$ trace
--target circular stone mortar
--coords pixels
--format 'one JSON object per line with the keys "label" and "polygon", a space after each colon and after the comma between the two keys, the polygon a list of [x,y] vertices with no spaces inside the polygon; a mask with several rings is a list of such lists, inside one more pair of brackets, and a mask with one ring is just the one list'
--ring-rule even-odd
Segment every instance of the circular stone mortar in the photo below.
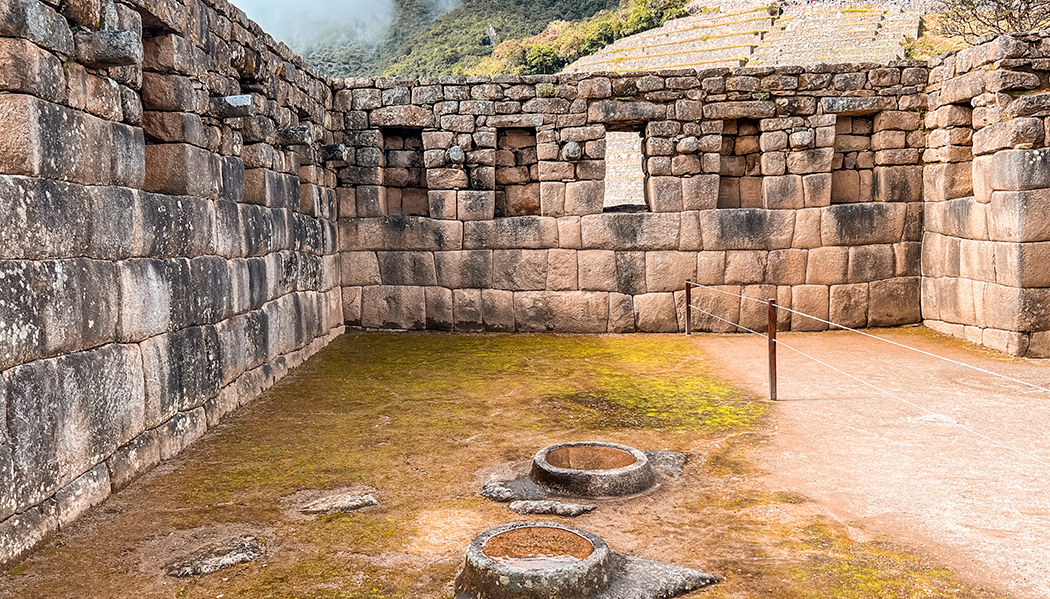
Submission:
{"label": "circular stone mortar", "polygon": [[597,498],[619,497],[635,495],[649,490],[656,486],[656,477],[647,456],[640,450],[624,445],[596,442],[578,442],[555,445],[542,449],[534,458],[530,477],[537,483],[547,488],[555,494],[572,497]]}
{"label": "circular stone mortar", "polygon": [[611,551],[602,539],[588,532],[551,522],[516,522],[488,530],[474,539],[468,546],[464,569],[456,582],[456,599],[567,599],[596,597],[608,588],[612,577]]}

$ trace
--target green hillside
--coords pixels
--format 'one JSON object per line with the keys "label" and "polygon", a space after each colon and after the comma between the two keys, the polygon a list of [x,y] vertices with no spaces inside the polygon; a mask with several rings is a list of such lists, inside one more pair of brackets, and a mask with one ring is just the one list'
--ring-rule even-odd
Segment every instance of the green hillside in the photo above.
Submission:
{"label": "green hillside", "polygon": [[307,48],[298,48],[310,62],[331,77],[391,75],[419,76],[540,72],[551,72],[580,55],[592,52],[620,37],[662,24],[666,19],[683,14],[684,0],[468,0],[444,15],[435,0],[394,0],[395,16],[390,27],[381,36],[335,25]]}

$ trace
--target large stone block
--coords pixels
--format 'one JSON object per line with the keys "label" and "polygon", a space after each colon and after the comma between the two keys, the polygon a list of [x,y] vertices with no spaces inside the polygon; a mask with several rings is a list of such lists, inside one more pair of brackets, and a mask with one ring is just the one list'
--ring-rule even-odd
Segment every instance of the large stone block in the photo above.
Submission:
{"label": "large stone block", "polygon": [[1050,287],[1050,269],[1046,268],[1050,261],[1050,242],[1032,242],[1028,243],[994,243],[994,282],[1012,287],[1033,288]]}
{"label": "large stone block", "polygon": [[5,564],[13,562],[46,540],[58,531],[59,526],[56,503],[52,498],[0,522],[0,563]]}
{"label": "large stone block", "polygon": [[437,284],[434,256],[432,252],[416,251],[403,251],[385,252],[381,251],[377,253],[382,285],[391,286],[432,286]]}
{"label": "large stone block", "polygon": [[987,168],[988,183],[993,191],[1019,191],[1050,188],[1050,149],[1032,150],[1018,149],[996,152]]}
{"label": "large stone block", "polygon": [[1050,241],[1050,189],[1009,192],[993,192],[988,216],[988,233],[990,239],[998,241],[1019,242]]}
{"label": "large stone block", "polygon": [[162,460],[171,459],[205,434],[207,428],[206,411],[201,407],[190,411],[178,413],[157,429],[157,433],[160,455]]}
{"label": "large stone block", "polygon": [[762,251],[747,250],[745,251],[727,251],[725,259],[725,284],[756,284],[764,282],[768,252]]}
{"label": "large stone block", "polygon": [[495,288],[515,291],[534,290],[541,290],[546,288],[548,261],[547,250],[494,250],[493,255],[493,284]]}
{"label": "large stone block", "polygon": [[709,120],[742,119],[740,118],[756,119],[773,118],[776,113],[776,104],[771,101],[731,101],[727,102],[710,103],[704,106],[703,111],[704,117]]}
{"label": "large stone block", "polygon": [[488,221],[464,222],[463,243],[464,249],[539,249],[558,247],[558,220],[550,217],[524,216],[503,218]]}
{"label": "large stone block", "polygon": [[363,288],[362,307],[362,326],[366,328],[385,329],[424,329],[426,323],[425,294],[424,287],[382,286]]}
{"label": "large stone block", "polygon": [[[922,181],[923,191],[920,197],[929,202],[936,202],[973,195],[974,186],[971,163],[957,163],[929,164],[920,172],[919,177]],[[878,167],[875,172],[903,169],[918,169],[922,167]],[[882,180],[876,179],[879,194],[892,187],[886,188]],[[910,197],[913,189],[912,183],[908,182],[907,186],[906,197]]]}
{"label": "large stone block", "polygon": [[433,330],[452,331],[454,326],[453,311],[453,291],[443,287],[427,287],[425,291],[426,313],[426,329]]}
{"label": "large stone block", "polygon": [[783,250],[775,250],[768,253],[765,265],[765,282],[774,285],[786,285],[791,286],[805,283],[806,276],[808,252],[800,249],[787,249]]}
{"label": "large stone block", "polygon": [[361,326],[362,310],[362,287],[343,287],[341,296],[342,304],[342,318],[344,323],[348,326]]}
{"label": "large stone block", "polygon": [[548,268],[546,289],[560,291],[573,291],[578,289],[578,282],[577,251],[569,249],[550,249],[548,253]]}
{"label": "large stone block", "polygon": [[481,298],[481,306],[485,330],[499,332],[510,332],[515,330],[516,317],[514,299],[516,293],[510,291],[490,289],[485,289],[480,292]]}
{"label": "large stone block", "polygon": [[417,106],[407,105],[383,107],[381,108],[371,111],[369,120],[373,127],[409,128],[420,128],[435,127],[436,121],[433,110]]}
{"label": "large stone block", "polygon": [[33,176],[96,185],[116,184],[131,187],[141,187],[144,170],[144,143],[141,130],[105,120],[30,96],[18,94],[2,94],[0,98],[0,170],[6,174]]}
{"label": "large stone block", "polygon": [[[873,195],[876,202],[918,202],[923,200],[923,166],[879,166],[874,169],[874,186]],[[954,185],[951,189],[958,193],[964,188],[964,176],[953,181]]]}
{"label": "large stone block", "polygon": [[679,332],[679,326],[674,293],[650,293],[634,296],[635,317],[636,327],[639,332],[649,332],[658,333]]}
{"label": "large stone block", "polygon": [[186,328],[172,333],[152,338],[141,344],[143,357],[145,381],[145,415],[147,427],[155,427],[171,418],[176,412],[203,406],[206,401],[217,395],[222,384],[223,374],[222,348],[218,332],[211,326]]}
{"label": "large stone block", "polygon": [[437,284],[452,289],[475,288],[486,288],[492,286],[492,250],[468,250],[466,251],[436,252],[434,256],[436,265]]}
{"label": "large stone block", "polygon": [[8,388],[8,420],[15,474],[14,496],[21,509],[37,504],[101,461],[141,431],[144,426],[144,399],[142,360],[137,346],[109,344],[98,349],[30,363],[11,370],[6,377]]}
{"label": "large stone block", "polygon": [[149,259],[136,259],[116,263],[120,300],[116,333],[116,340],[123,342],[138,342],[166,331],[170,325],[170,292],[168,284],[168,271],[162,261]]}
{"label": "large stone block", "polygon": [[672,213],[646,213],[628,214],[607,213],[599,215],[588,215],[581,218],[581,231],[583,247],[589,249],[648,250],[673,250],[679,248],[680,222],[680,215]]}
{"label": "large stone block", "polygon": [[451,221],[409,216],[396,217],[342,219],[339,223],[339,241],[341,250],[417,250],[438,251],[463,249],[463,223],[459,221]]}
{"label": "large stone block", "polygon": [[183,195],[210,198],[219,198],[221,175],[221,164],[217,156],[206,150],[185,143],[146,145],[146,175],[145,190],[153,192],[174,195]]}
{"label": "large stone block", "polygon": [[38,307],[36,312],[42,329],[42,348],[46,355],[53,356],[97,346],[111,341],[115,335],[118,308],[119,288],[117,283],[115,266],[112,262],[78,259],[72,260],[38,262],[34,264],[33,281],[34,299]]}
{"label": "large stone block", "polygon": [[873,327],[886,326],[896,326],[907,324],[917,323],[921,321],[920,308],[920,277],[902,277],[882,281],[872,282],[869,286],[869,296],[870,300],[868,320],[868,325]]}
{"label": "large stone block", "polygon": [[992,124],[975,132],[973,136],[973,152],[975,156],[989,154],[1002,150],[1023,147],[1030,148],[1044,140],[1044,129],[1042,120],[1037,118],[1016,118],[1005,122]]}
{"label": "large stone block", "polygon": [[679,291],[685,288],[685,281],[695,279],[697,261],[695,252],[654,251],[645,253],[646,269],[645,273],[646,288],[650,293],[657,292]]}
{"label": "large stone block", "polygon": [[833,285],[830,289],[830,321],[845,326],[853,328],[864,328],[867,324],[867,314],[869,301],[868,296],[868,283],[863,283],[844,285]]}
{"label": "large stone block", "polygon": [[585,250],[577,253],[578,273],[578,282],[580,290],[607,291],[618,291],[616,252],[609,250]]}
{"label": "large stone block", "polygon": [[717,202],[720,176],[714,174],[709,175],[699,175],[682,179],[682,197],[684,210],[704,210],[713,209],[717,206]]}
{"label": "large stone block", "polygon": [[762,180],[763,187],[762,191],[763,201],[763,207],[767,209],[799,209],[804,207],[805,203],[803,188],[803,177],[799,175],[766,176]]}
{"label": "large stone block", "polygon": [[47,49],[66,55],[74,54],[74,44],[69,25],[65,19],[50,6],[38,0],[9,0],[0,5],[0,36],[27,39]]}
{"label": "large stone block", "polygon": [[828,325],[820,320],[827,321],[829,316],[829,287],[822,285],[804,285],[793,287],[791,305],[795,312],[791,315],[791,331],[823,331],[828,329]]}
{"label": "large stone block", "polygon": [[35,45],[25,39],[0,38],[0,61],[6,66],[0,73],[0,90],[25,93],[51,101],[60,102],[64,99],[66,88],[61,62],[53,54],[41,50]]}
{"label": "large stone block", "polygon": [[2,261],[0,265],[0,333],[0,369],[16,365],[36,358],[42,355],[43,326],[33,294],[33,263],[24,262]]}
{"label": "large stone block", "polygon": [[696,288],[692,291],[692,303],[695,308],[692,312],[692,330],[722,333],[741,332],[733,323],[739,323],[741,301],[737,296],[744,290],[739,286],[723,286],[719,285],[712,289]]}
{"label": "large stone block", "polygon": [[[576,181],[565,184],[565,190],[563,210],[563,214],[575,215],[598,214],[602,212],[604,200],[604,192],[605,186],[603,181]],[[552,185],[550,182],[543,185]]]}
{"label": "large stone block", "polygon": [[653,212],[681,212],[683,208],[682,181],[681,177],[654,176],[647,179],[647,197]]}
{"label": "large stone block", "polygon": [[60,527],[66,527],[91,508],[103,502],[109,496],[111,488],[108,469],[104,461],[78,477],[58,491],[55,498]]}
{"label": "large stone block", "polygon": [[157,433],[153,430],[147,430],[117,449],[106,461],[109,472],[110,485],[113,492],[124,488],[139,475],[151,469],[160,462],[160,448]]}
{"label": "large stone block", "polygon": [[837,205],[824,209],[821,225],[821,238],[824,246],[884,244],[897,242],[902,240],[907,212],[907,206],[902,203],[864,203]]}
{"label": "large stone block", "polygon": [[849,248],[848,283],[863,283],[895,277],[895,254],[891,245],[869,245],[867,246],[858,246]]}
{"label": "large stone block", "polygon": [[723,209],[715,211],[705,211],[700,213],[702,236],[705,250],[782,249],[791,247],[795,223],[795,214],[790,211],[755,209]]}
{"label": "large stone block", "polygon": [[578,291],[570,292],[538,291],[540,292],[518,292],[514,294],[514,311],[517,329],[521,331],[537,332],[600,333],[608,331],[608,294]]}
{"label": "large stone block", "polygon": [[[475,332],[485,330],[485,322],[483,318],[482,289],[453,289],[453,307],[454,329],[460,332]],[[511,310],[510,319],[510,330],[513,330],[513,310]],[[507,294],[512,297],[512,292],[501,292]]]}
{"label": "large stone block", "polygon": [[663,105],[645,102],[634,102],[603,100],[591,104],[588,113],[588,121],[594,123],[642,123],[663,119],[666,113],[666,109]]}
{"label": "large stone block", "polygon": [[832,285],[845,283],[847,279],[849,255],[849,249],[845,247],[822,247],[809,250],[807,264],[806,283],[810,285]]}
{"label": "large stone block", "polygon": [[635,331],[635,324],[633,298],[631,295],[616,293],[609,293],[609,316],[608,333],[631,333]]}

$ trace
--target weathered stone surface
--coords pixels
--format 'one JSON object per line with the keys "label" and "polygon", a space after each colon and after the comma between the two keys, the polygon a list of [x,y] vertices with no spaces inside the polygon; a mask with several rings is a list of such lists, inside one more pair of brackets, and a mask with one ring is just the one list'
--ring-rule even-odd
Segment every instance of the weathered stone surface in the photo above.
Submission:
{"label": "weathered stone surface", "polygon": [[249,536],[232,540],[209,547],[194,554],[181,559],[167,566],[167,575],[178,578],[200,576],[243,563],[253,561],[262,557],[266,551],[261,539],[253,536]]}
{"label": "weathered stone surface", "polygon": [[987,167],[987,174],[988,184],[993,191],[1017,191],[1050,188],[1050,149],[1034,150],[1016,149],[1018,150],[1006,150],[995,153]]}
{"label": "weathered stone surface", "polygon": [[105,458],[144,428],[142,361],[137,347],[110,344],[98,349],[30,363],[11,370],[6,376],[9,425],[15,476],[14,496],[22,509],[37,504]]}
{"label": "weathered stone surface", "polygon": [[80,31],[74,36],[77,59],[80,63],[93,68],[105,68],[140,65],[143,60],[143,45],[141,37],[138,32],[126,30],[107,30],[105,31]]}
{"label": "weathered stone surface", "polygon": [[685,288],[685,281],[695,279],[697,262],[695,253],[689,252],[677,252],[656,251],[647,253],[645,258],[646,264],[645,279],[648,292],[656,292],[679,291]]}
{"label": "weathered stone surface", "polygon": [[[920,202],[923,198],[923,166],[879,166],[874,169],[874,184],[873,195],[876,202]],[[969,178],[963,169],[944,169],[945,174],[957,175],[953,181],[952,189],[958,194],[964,189]]]}
{"label": "weathered stone surface", "polygon": [[899,203],[868,203],[864,204],[848,204],[833,206],[824,210],[821,226],[821,238],[825,246],[880,244],[901,241],[907,212],[906,205]]}
{"label": "weathered stone surface", "polygon": [[444,221],[419,217],[403,216],[397,217],[346,219],[340,221],[339,245],[341,250],[427,250],[434,251],[463,249],[463,223],[456,221]]}
{"label": "weathered stone surface", "polygon": [[547,250],[494,250],[493,255],[493,286],[499,289],[516,291],[533,290],[541,290],[546,288],[548,261]]}
{"label": "weathered stone surface", "polygon": [[385,286],[363,287],[362,306],[362,326],[366,328],[385,329],[424,329],[426,324],[425,293],[423,287]]}
{"label": "weathered stone surface", "polygon": [[738,119],[744,118],[755,119],[772,118],[776,113],[776,104],[771,101],[733,101],[731,102],[720,102],[705,105],[703,109],[704,117],[711,120]]}
{"label": "weathered stone surface", "polygon": [[[930,164],[925,167],[920,175],[923,183],[923,188],[919,197],[928,202],[938,202],[956,198],[963,198],[973,194],[974,188],[972,175],[973,169],[969,163],[948,163],[944,164]],[[909,172],[906,180],[900,182],[900,190],[906,194],[902,197],[910,198],[914,192],[912,178],[916,176]],[[899,169],[916,169],[920,167],[879,167],[880,170],[888,168]],[[879,191],[881,193],[894,187],[886,187],[880,184]],[[918,201],[910,199],[906,201]]]}
{"label": "weathered stone surface", "polygon": [[868,321],[868,326],[895,326],[920,322],[920,279],[916,277],[904,277],[875,282],[869,284],[869,291],[870,303]]}
{"label": "weathered stone surface", "polygon": [[868,285],[864,283],[846,285],[833,285],[830,289],[830,316],[829,320],[841,325],[853,328],[864,328],[867,324],[868,296]]}
{"label": "weathered stone surface", "polygon": [[464,223],[463,240],[463,249],[533,249],[558,247],[558,220],[550,217],[523,216],[502,218],[493,220],[469,222]]}
{"label": "weathered stone surface", "polygon": [[584,292],[527,291],[514,293],[514,312],[517,330],[530,332],[559,331],[579,333],[597,333],[606,332],[608,328],[608,297],[606,293]]}
{"label": "weathered stone surface", "polygon": [[108,469],[104,461],[78,477],[58,491],[55,497],[59,527],[66,527],[81,515],[91,508],[103,502],[110,493],[111,488]]}
{"label": "weathered stone surface", "polygon": [[0,61],[6,66],[0,73],[0,89],[9,91],[26,93],[56,102],[63,100],[66,93],[66,86],[61,62],[52,54],[42,50],[27,40],[10,38],[0,38]]}
{"label": "weathered stone surface", "polygon": [[678,248],[680,231],[680,215],[675,213],[629,214],[608,213],[599,215],[589,215],[581,217],[581,231],[583,248],[591,249],[654,250],[663,249],[671,250]]}
{"label": "weathered stone surface", "polygon": [[379,251],[377,255],[379,266],[380,279],[383,285],[411,286],[416,285],[437,285],[437,274],[434,263],[434,253],[426,251]]}
{"label": "weathered stone surface", "polygon": [[821,107],[825,113],[833,113],[842,116],[853,116],[873,114],[883,111],[897,109],[896,100],[891,97],[877,96],[875,97],[826,97],[821,99]]}
{"label": "weathered stone surface", "polygon": [[371,111],[370,116],[370,122],[373,127],[388,127],[399,128],[410,127],[417,128],[434,127],[436,123],[433,111],[422,107],[407,105],[401,106],[392,106],[381,108]]}
{"label": "weathered stone surface", "polygon": [[183,195],[210,198],[219,198],[221,175],[221,165],[216,155],[203,149],[183,143],[172,143],[146,146],[145,160],[147,164],[145,186],[147,191],[172,195]]}
{"label": "weathered stone surface", "polygon": [[57,508],[54,500],[46,500],[31,508],[0,522],[0,563],[10,563],[43,542],[58,531],[58,525]]}
{"label": "weathered stone surface", "polygon": [[753,209],[722,209],[715,211],[705,211],[700,213],[704,250],[755,249],[781,249],[791,247],[794,230],[795,216],[792,211]]}
{"label": "weathered stone surface", "polygon": [[1013,192],[993,192],[988,217],[988,234],[990,239],[999,241],[1018,242],[1050,241],[1050,189]]}
{"label": "weathered stone surface", "polygon": [[117,268],[120,302],[117,316],[116,339],[122,342],[137,342],[166,331],[170,325],[170,291],[168,287],[168,270],[160,260],[139,259],[119,262]]}
{"label": "weathered stone surface", "polygon": [[436,268],[437,284],[451,289],[474,288],[480,289],[490,287],[492,283],[492,252],[488,250],[467,250],[469,251],[438,252],[434,254]]}
{"label": "weathered stone surface", "polygon": [[481,292],[481,303],[484,320],[484,326],[486,330],[500,332],[515,331],[516,321],[514,298],[516,294],[510,291],[490,289],[486,289]]}
{"label": "weathered stone surface", "polygon": [[45,48],[68,56],[74,53],[74,44],[72,35],[67,21],[50,6],[38,0],[10,0],[0,5],[0,36],[28,39]]}
{"label": "weathered stone surface", "polygon": [[1050,116],[1050,93],[1043,93],[1032,95],[1024,95],[1011,102],[1006,108],[1003,115],[1008,118],[1027,117],[1045,117]]}
{"label": "weathered stone surface", "polygon": [[558,291],[578,290],[578,282],[577,251],[567,249],[550,249],[548,253],[548,268],[546,289]]}
{"label": "weathered stone surface", "polygon": [[679,328],[674,293],[647,293],[635,296],[634,301],[636,326],[639,332],[678,332]]}
{"label": "weathered stone surface", "polygon": [[993,124],[977,131],[973,137],[973,152],[976,157],[1006,149],[1032,147],[1042,141],[1045,134],[1042,120],[1034,118],[1016,118],[1005,122]]}
{"label": "weathered stone surface", "polygon": [[591,104],[588,113],[588,121],[598,123],[642,123],[654,120],[660,120],[665,116],[666,110],[663,105],[643,102],[632,102],[604,100]]}

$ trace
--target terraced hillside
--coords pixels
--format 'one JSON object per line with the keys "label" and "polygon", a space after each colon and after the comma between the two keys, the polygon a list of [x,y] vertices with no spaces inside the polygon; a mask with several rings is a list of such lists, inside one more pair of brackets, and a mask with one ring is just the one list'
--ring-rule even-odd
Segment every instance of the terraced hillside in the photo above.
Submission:
{"label": "terraced hillside", "polygon": [[844,7],[844,3],[831,1],[781,6],[767,2],[727,2],[722,3],[702,2],[710,8],[696,8],[696,14],[669,22],[665,26],[623,39],[566,67],[565,72],[623,72],[662,69],[795,65],[850,62],[887,62],[904,57],[906,36],[917,37],[919,30],[920,14],[889,9],[874,3]]}

